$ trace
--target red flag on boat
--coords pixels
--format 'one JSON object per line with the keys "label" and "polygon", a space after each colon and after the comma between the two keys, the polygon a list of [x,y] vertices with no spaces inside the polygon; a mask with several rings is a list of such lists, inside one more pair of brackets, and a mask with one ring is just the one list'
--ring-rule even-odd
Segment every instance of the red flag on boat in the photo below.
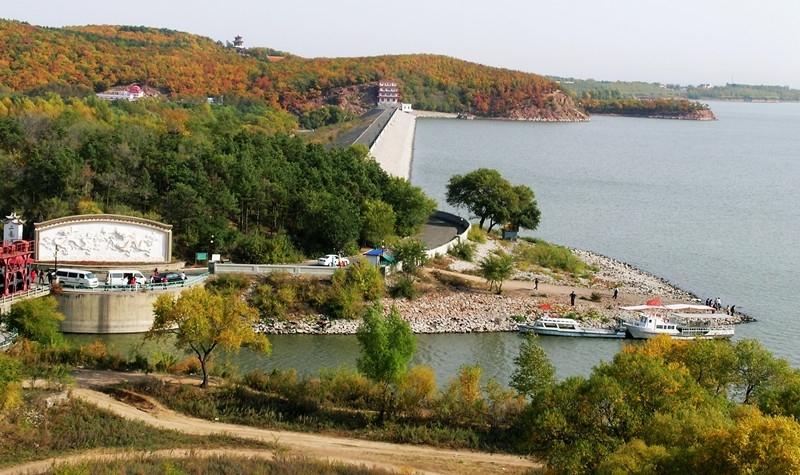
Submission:
{"label": "red flag on boat", "polygon": [[552,310],[552,306],[548,303],[543,303],[539,305],[539,309],[547,311]]}
{"label": "red flag on boat", "polygon": [[657,297],[646,301],[646,305],[651,306],[662,306],[663,304],[661,298]]}

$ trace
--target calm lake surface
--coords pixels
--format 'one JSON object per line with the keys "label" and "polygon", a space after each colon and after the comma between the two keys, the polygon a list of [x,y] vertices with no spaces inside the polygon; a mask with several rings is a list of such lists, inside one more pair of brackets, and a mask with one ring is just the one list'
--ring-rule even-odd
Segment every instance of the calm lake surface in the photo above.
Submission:
{"label": "calm lake surface", "polygon": [[[733,304],[759,319],[757,323],[737,326],[737,337],[757,338],[774,352],[799,367],[800,312],[796,301],[800,290],[800,104],[711,103],[719,121],[699,122],[593,116],[591,123],[561,124],[423,119],[417,122],[412,181],[438,200],[443,209],[445,186],[451,176],[481,167],[495,168],[514,182],[527,184],[535,190],[542,213],[542,223],[534,235],[562,244],[593,250],[631,263],[705,297],[721,297],[724,305]],[[462,364],[481,364],[486,375],[507,382],[521,338],[510,334],[419,335],[416,362],[434,367],[440,383],[452,377]],[[356,338],[349,336],[272,335],[273,355],[267,358],[244,351],[231,359],[245,371],[256,368],[296,368],[303,373],[314,373],[325,367],[354,366],[358,351]],[[610,359],[626,343],[610,340],[542,338],[541,343],[556,366],[559,378],[586,373],[601,361]],[[124,353],[141,341],[139,335],[119,335],[102,338]],[[96,337],[72,336],[75,341],[92,341]]]}

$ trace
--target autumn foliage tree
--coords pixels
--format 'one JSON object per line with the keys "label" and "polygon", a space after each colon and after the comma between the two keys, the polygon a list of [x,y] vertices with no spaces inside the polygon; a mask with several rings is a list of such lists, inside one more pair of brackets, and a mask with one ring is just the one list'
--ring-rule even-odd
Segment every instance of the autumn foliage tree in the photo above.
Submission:
{"label": "autumn foliage tree", "polygon": [[205,389],[208,385],[208,364],[217,348],[229,351],[237,351],[243,347],[248,347],[260,352],[269,353],[270,344],[266,336],[255,332],[254,326],[259,320],[258,312],[249,306],[236,294],[218,294],[210,292],[202,287],[194,287],[184,291],[176,298],[169,294],[160,295],[154,305],[154,322],[148,334],[148,338],[161,338],[172,336],[176,347],[191,353],[197,357],[203,376],[201,387]]}

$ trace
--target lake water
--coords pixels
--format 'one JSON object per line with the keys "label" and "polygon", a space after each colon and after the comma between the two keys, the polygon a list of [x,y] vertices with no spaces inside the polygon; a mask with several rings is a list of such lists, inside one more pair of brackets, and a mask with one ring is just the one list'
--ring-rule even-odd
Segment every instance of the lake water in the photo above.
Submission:
{"label": "lake water", "polygon": [[[796,342],[800,336],[800,312],[795,301],[800,289],[797,273],[800,266],[800,104],[711,103],[719,121],[703,122],[605,117],[594,116],[590,123],[566,124],[422,119],[417,122],[412,179],[444,207],[444,188],[452,174],[468,172],[480,167],[496,168],[513,182],[527,184],[535,190],[542,213],[542,223],[534,235],[562,244],[593,250],[631,263],[670,280],[704,298],[717,296],[760,319],[757,323],[737,326],[737,337],[758,338],[772,351],[800,366]],[[462,364],[481,364],[486,374],[507,382],[520,342],[519,335],[511,334],[419,335],[416,362],[434,367],[440,382],[450,379]],[[359,347],[353,336],[272,335],[273,355],[267,358],[245,351],[232,358],[244,370],[294,367],[307,374],[327,367],[354,366]],[[609,340],[541,338],[542,345],[555,364],[559,377],[586,373],[601,360],[610,360],[625,342]],[[123,352],[139,343],[140,337],[120,335],[102,338]],[[95,337],[73,336],[76,341],[91,341]]]}
{"label": "lake water", "polygon": [[800,312],[798,308],[800,250],[800,104],[711,103],[719,121],[698,122],[594,116],[591,122],[576,124],[550,124],[483,121],[422,120],[418,121],[412,181],[443,203],[446,183],[451,175],[483,167],[495,168],[514,182],[527,184],[535,190],[542,213],[541,226],[534,234],[547,240],[596,251],[617,258],[666,278],[704,298],[720,296],[724,305],[732,304],[759,319],[757,323],[737,327],[737,336],[760,339],[769,349],[799,366]]}

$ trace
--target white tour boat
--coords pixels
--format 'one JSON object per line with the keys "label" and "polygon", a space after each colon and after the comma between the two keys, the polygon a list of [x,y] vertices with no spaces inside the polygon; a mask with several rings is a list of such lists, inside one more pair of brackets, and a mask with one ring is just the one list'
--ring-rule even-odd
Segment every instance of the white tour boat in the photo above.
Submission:
{"label": "white tour boat", "polygon": [[625,331],[614,329],[582,327],[576,320],[567,318],[542,317],[534,322],[532,325],[518,325],[518,331],[525,333],[533,333],[537,335],[580,337],[609,338],[624,338],[626,335]]}
{"label": "white tour boat", "polygon": [[713,315],[697,313],[686,313],[690,310],[695,311],[714,312],[713,308],[702,305],[680,304],[671,304],[669,305],[643,305],[627,307],[620,307],[624,310],[640,312],[638,319],[630,320],[622,319],[622,325],[631,337],[637,339],[647,339],[662,335],[667,335],[676,339],[713,339],[730,338],[735,335],[733,325],[715,323]]}

